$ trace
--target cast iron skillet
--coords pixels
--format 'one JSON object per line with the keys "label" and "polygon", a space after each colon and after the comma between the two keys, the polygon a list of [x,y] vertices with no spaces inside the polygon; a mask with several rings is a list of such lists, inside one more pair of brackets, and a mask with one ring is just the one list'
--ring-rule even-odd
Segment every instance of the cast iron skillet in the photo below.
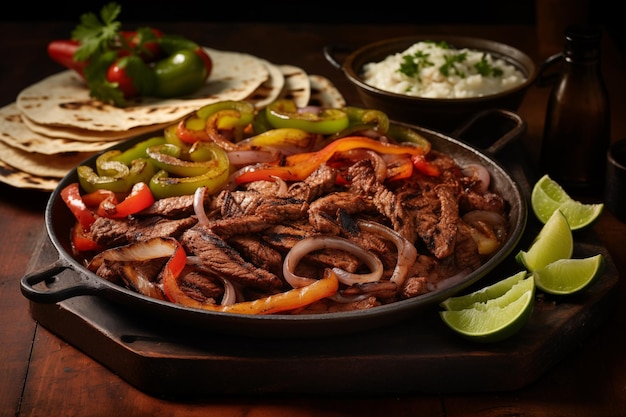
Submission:
{"label": "cast iron skillet", "polygon": [[[45,223],[48,235],[60,257],[53,264],[24,276],[21,281],[21,293],[33,302],[42,303],[56,303],[78,296],[92,296],[103,297],[128,309],[129,314],[139,314],[160,322],[168,322],[181,326],[187,326],[205,333],[212,332],[242,336],[280,338],[285,337],[313,337],[342,334],[372,329],[402,320],[463,290],[488,274],[511,253],[521,238],[526,225],[527,215],[527,205],[520,188],[503,167],[488,154],[521,135],[526,126],[519,116],[507,111],[499,110],[513,125],[512,129],[501,137],[489,148],[484,151],[448,136],[428,129],[411,126],[431,141],[433,148],[452,155],[460,164],[479,163],[487,167],[492,177],[492,188],[504,196],[510,207],[510,227],[508,240],[492,258],[461,281],[447,288],[442,288],[421,296],[366,310],[314,315],[246,315],[199,310],[151,298],[112,283],[91,272],[72,256],[70,237],[70,229],[75,220],[60,196],[61,189],[77,180],[76,168],[62,179],[47,203],[45,214]],[[123,150],[146,138],[145,135],[113,147]],[[95,156],[84,162],[94,167]]]}

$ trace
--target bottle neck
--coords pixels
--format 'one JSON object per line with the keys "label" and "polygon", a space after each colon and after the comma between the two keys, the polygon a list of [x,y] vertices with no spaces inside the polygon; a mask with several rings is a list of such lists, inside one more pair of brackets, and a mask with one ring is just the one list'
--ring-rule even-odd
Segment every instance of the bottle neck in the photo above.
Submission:
{"label": "bottle neck", "polygon": [[590,25],[582,25],[578,24],[569,26],[565,33],[564,55],[566,60],[572,62],[599,62],[600,58],[601,40],[601,30],[598,26]]}

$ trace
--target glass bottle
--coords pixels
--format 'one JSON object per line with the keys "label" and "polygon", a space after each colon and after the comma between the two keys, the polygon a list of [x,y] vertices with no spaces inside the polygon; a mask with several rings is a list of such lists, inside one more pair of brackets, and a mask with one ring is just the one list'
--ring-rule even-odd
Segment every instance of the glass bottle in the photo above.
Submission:
{"label": "glass bottle", "polygon": [[570,193],[597,197],[604,187],[606,155],[610,141],[610,105],[607,91],[601,71],[600,58],[601,31],[598,27],[586,25],[573,25],[566,28],[562,65],[559,78],[552,91],[548,102],[541,153],[541,163],[543,171],[560,184]]}

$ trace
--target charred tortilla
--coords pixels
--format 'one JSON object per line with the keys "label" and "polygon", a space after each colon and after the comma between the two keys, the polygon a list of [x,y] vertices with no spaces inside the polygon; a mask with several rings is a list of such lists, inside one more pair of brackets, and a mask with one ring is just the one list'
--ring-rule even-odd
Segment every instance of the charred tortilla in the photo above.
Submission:
{"label": "charred tortilla", "polygon": [[42,191],[53,191],[57,186],[60,180],[56,178],[41,177],[24,172],[9,165],[0,160],[0,181],[16,188],[31,189]]}
{"label": "charred tortilla", "polygon": [[256,107],[264,107],[276,99],[282,91],[285,84],[285,78],[279,68],[275,65],[265,60],[262,60],[268,71],[268,79],[262,83],[246,100],[251,103]]}
{"label": "charred tortilla", "polygon": [[25,151],[8,145],[4,142],[0,142],[0,160],[18,170],[34,175],[43,177],[62,178],[73,168],[78,165],[83,161],[97,152],[70,152],[58,153],[54,155],[49,155]]}
{"label": "charred tortilla", "polygon": [[224,100],[244,100],[269,78],[269,71],[261,59],[245,53],[222,51],[206,48],[214,63],[214,68],[205,86],[192,95],[182,98],[165,100],[153,98],[144,98],[131,103],[128,107],[120,108],[105,104],[90,97],[89,92],[82,80],[74,71],[65,71],[51,76],[24,89],[18,96],[16,102],[21,112],[35,123],[46,125],[70,127],[99,131],[124,131],[142,126],[173,122],[204,105]]}
{"label": "charred tortilla", "polygon": [[280,65],[279,67],[285,79],[285,84],[283,89],[280,94],[280,98],[290,99],[294,100],[298,107],[304,107],[309,103],[311,92],[311,87],[308,75],[303,69],[292,65]]}
{"label": "charred tortilla", "polygon": [[97,141],[77,141],[70,137],[53,137],[42,134],[34,130],[27,120],[20,112],[14,102],[4,107],[0,108],[0,141],[9,146],[28,152],[50,155],[69,152],[93,152],[103,150],[118,142],[109,140]]}
{"label": "charred tortilla", "polygon": [[346,102],[343,96],[330,80],[323,76],[312,74],[308,76],[311,87],[311,95],[309,101],[309,105],[317,105],[330,108],[340,108],[346,106]]}

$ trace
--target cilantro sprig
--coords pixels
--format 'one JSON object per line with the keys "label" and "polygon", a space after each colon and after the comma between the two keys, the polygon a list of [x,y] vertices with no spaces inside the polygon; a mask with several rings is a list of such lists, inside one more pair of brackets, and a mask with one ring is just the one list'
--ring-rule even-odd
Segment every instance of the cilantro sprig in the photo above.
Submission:
{"label": "cilantro sprig", "polygon": [[121,22],[116,20],[121,12],[121,6],[115,3],[109,3],[101,9],[99,16],[92,12],[83,14],[80,18],[80,24],[73,30],[71,35],[73,40],[79,41],[80,46],[76,52],[74,58],[78,61],[85,61],[89,59],[96,53],[103,53],[115,43],[119,41],[119,33],[121,29]]}

